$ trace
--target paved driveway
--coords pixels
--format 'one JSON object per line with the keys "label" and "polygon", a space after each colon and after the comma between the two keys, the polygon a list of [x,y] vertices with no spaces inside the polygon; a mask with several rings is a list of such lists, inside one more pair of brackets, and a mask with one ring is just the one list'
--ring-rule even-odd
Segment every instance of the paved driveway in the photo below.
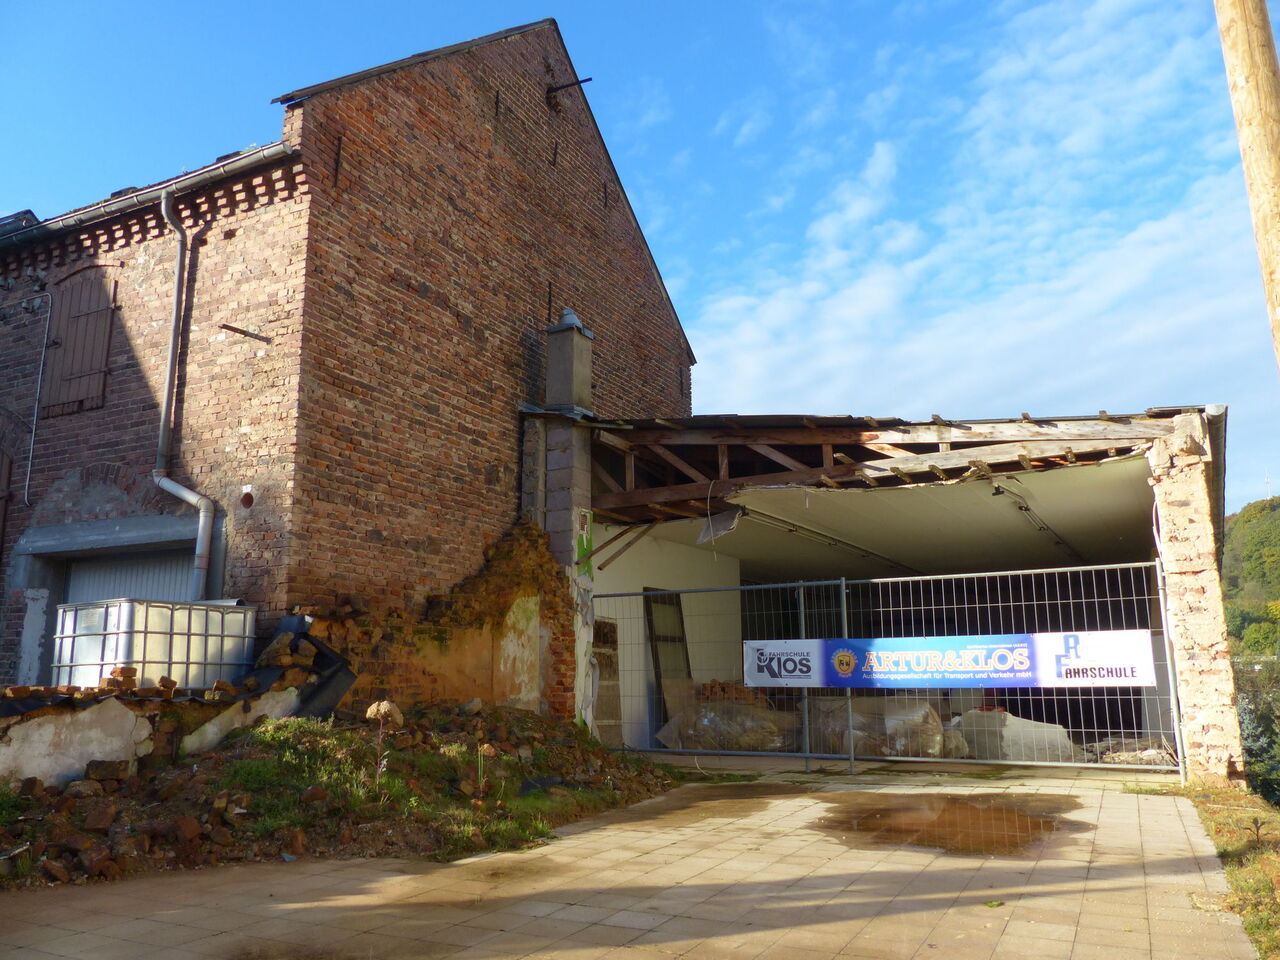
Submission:
{"label": "paved driveway", "polygon": [[1227,885],[1191,804],[1182,799],[1125,793],[1118,783],[1036,779],[1015,781],[872,774],[855,779],[774,774],[757,784],[688,785],[663,798],[577,824],[548,846],[443,865],[390,860],[306,861],[166,874],[122,883],[0,894],[0,956],[8,958],[361,958],[670,957],[799,960],[846,958],[1173,960],[1186,957],[1244,960],[1255,956],[1236,918],[1215,908]]}

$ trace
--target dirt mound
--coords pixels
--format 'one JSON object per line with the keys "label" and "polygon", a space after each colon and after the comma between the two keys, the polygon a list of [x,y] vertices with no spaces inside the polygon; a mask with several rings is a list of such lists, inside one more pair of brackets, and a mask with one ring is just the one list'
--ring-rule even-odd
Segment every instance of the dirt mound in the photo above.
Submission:
{"label": "dirt mound", "polygon": [[667,773],[642,760],[605,749],[577,725],[510,708],[487,708],[472,704],[420,706],[404,710],[404,725],[377,721],[290,719],[263,722],[228,739],[215,751],[185,758],[170,768],[134,771],[128,764],[92,763],[84,778],[60,788],[29,780],[0,790],[0,885],[109,879],[140,871],[314,855],[345,856],[404,855],[448,859],[481,850],[518,847],[545,838],[554,826],[603,809],[653,796],[671,785]]}

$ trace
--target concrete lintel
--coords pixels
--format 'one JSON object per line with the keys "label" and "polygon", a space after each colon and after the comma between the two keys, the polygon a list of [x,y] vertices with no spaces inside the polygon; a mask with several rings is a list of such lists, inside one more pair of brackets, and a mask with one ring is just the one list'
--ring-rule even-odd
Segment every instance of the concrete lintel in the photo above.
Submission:
{"label": "concrete lintel", "polygon": [[187,546],[196,540],[198,518],[194,516],[154,515],[33,527],[28,528],[17,541],[13,552],[17,555],[34,555],[83,554],[104,551]]}

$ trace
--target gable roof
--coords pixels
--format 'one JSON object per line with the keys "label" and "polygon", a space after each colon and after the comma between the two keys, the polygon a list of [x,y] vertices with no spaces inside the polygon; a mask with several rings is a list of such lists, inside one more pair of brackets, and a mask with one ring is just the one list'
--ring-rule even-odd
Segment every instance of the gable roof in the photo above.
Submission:
{"label": "gable roof", "polygon": [[[283,104],[287,108],[319,94],[349,86],[402,69],[442,58],[547,27],[552,30],[573,76],[578,76],[555,18],[546,19],[510,28],[470,40],[426,51],[378,66],[299,89],[274,98],[271,102]],[[687,352],[690,364],[696,364],[696,357],[670,296],[647,239],[640,225],[585,93],[581,94],[587,116],[614,181],[619,185],[621,195],[646,257]]]}
{"label": "gable roof", "polygon": [[546,26],[555,27],[558,35],[558,26],[553,18],[546,19],[511,28],[477,38],[423,52],[378,66],[299,89],[274,98],[271,102],[287,106],[317,94],[340,87],[355,84],[370,78],[474,48],[491,42],[505,39]]}
{"label": "gable roof", "polygon": [[177,175],[141,188],[127,188],[115,191],[107,198],[43,221],[33,218],[19,228],[0,235],[0,250],[26,243],[49,238],[57,234],[94,223],[156,203],[166,191],[185,193],[229,177],[296,155],[295,149],[286,143],[278,141],[264,146],[231,153],[195,170]]}

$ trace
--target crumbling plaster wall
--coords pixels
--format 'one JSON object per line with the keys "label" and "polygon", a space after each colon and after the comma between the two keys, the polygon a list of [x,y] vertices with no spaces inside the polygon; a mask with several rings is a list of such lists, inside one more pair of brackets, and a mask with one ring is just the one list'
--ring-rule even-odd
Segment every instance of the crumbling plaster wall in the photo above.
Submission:
{"label": "crumbling plaster wall", "polygon": [[1217,534],[1213,520],[1214,507],[1209,478],[1210,446],[1203,416],[1194,413],[1177,416],[1173,435],[1155,440],[1149,455],[1158,521],[1158,548],[1164,571],[1167,600],[1167,633],[1171,643],[1178,682],[1183,740],[1189,777],[1210,781],[1241,778],[1243,769],[1243,752],[1221,592]]}
{"label": "crumbling plaster wall", "polygon": [[64,701],[0,719],[0,784],[31,777],[60,785],[81,777],[89,761],[100,760],[153,763],[165,763],[184,753],[198,753],[214,748],[232,731],[251,725],[262,717],[281,718],[296,713],[302,696],[299,687],[284,687],[231,703],[140,698],[126,700],[111,696],[85,706]]}
{"label": "crumbling plaster wall", "polygon": [[131,762],[150,753],[153,747],[151,722],[112,697],[87,708],[51,711],[29,719],[21,718],[6,729],[0,741],[0,780],[37,777],[46,782],[62,784],[80,776],[91,760],[123,760]]}

